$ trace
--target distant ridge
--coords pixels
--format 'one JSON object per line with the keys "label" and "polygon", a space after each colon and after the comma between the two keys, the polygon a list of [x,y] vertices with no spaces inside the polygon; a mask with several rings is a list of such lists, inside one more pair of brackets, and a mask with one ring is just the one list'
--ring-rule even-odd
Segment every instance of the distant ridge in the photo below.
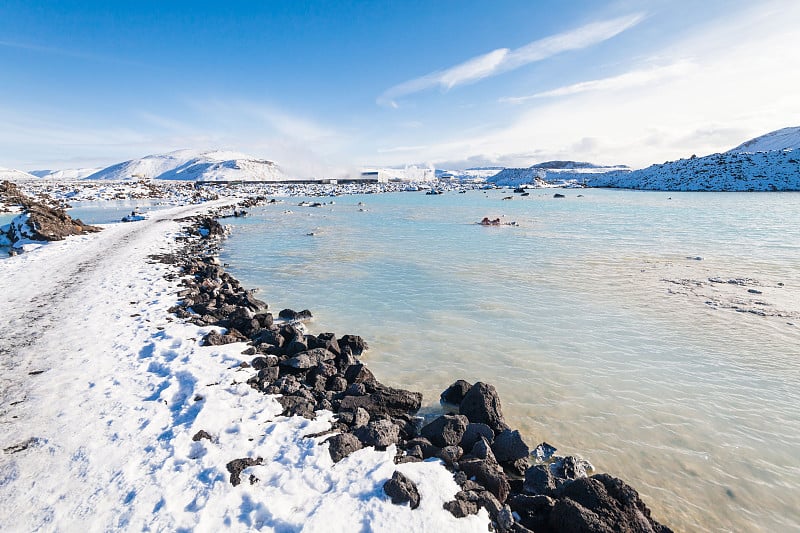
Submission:
{"label": "distant ridge", "polygon": [[83,179],[103,169],[100,168],[82,168],[80,169],[46,170],[34,170],[29,173],[42,179],[65,180],[70,180]]}
{"label": "distant ridge", "polygon": [[747,141],[729,151],[729,153],[751,153],[765,151],[790,150],[800,149],[800,126],[790,127],[777,130]]}
{"label": "distant ridge", "polygon": [[97,180],[127,180],[146,179],[200,181],[285,181],[289,179],[274,162],[256,158],[240,153],[228,151],[215,151],[180,150],[168,153],[151,155],[113,165],[89,175],[86,179]]}
{"label": "distant ridge", "polygon": [[800,191],[800,127],[787,127],[747,141],[727,152],[666,162],[630,172],[611,172],[592,176],[587,182],[588,186],[654,190],[689,191]]}
{"label": "distant ridge", "polygon": [[38,179],[35,175],[22,171],[16,169],[12,169],[0,167],[0,181],[5,180],[34,179],[32,180]]}
{"label": "distant ridge", "polygon": [[625,165],[615,165],[612,167],[594,164],[589,162],[565,161],[556,160],[554,161],[550,161],[534,164],[529,168],[553,170],[569,170],[592,169],[603,169],[616,168],[614,169],[629,168]]}

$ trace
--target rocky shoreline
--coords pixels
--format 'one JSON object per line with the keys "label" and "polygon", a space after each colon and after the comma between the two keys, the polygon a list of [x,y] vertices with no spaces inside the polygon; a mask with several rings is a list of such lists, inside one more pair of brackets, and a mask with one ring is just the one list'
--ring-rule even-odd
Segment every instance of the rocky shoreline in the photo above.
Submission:
{"label": "rocky shoreline", "polygon": [[[589,475],[593,467],[582,458],[557,456],[553,447],[543,442],[532,450],[517,431],[509,427],[504,418],[500,399],[493,385],[457,380],[440,395],[445,414],[427,421],[416,415],[422,404],[421,393],[390,387],[380,382],[360,359],[368,343],[358,335],[307,334],[302,322],[312,316],[309,311],[282,310],[276,319],[266,305],[224,270],[217,257],[220,239],[228,233],[218,220],[228,214],[223,212],[181,220],[187,224],[179,252],[155,258],[177,267],[173,275],[184,287],[179,304],[170,309],[176,316],[202,326],[220,326],[224,332],[211,331],[201,342],[207,346],[243,342],[250,344],[242,355],[253,358],[239,366],[252,370],[247,384],[265,394],[276,395],[285,415],[315,419],[317,410],[330,410],[337,415],[326,442],[334,463],[365,446],[383,450],[396,444],[395,463],[418,462],[433,458],[441,459],[462,490],[443,507],[459,518],[486,508],[496,531],[533,532],[580,531],[667,532],[672,530],[656,522],[634,488],[608,474]],[[394,503],[418,507],[420,495],[412,481],[397,470],[383,488]],[[231,484],[238,485],[246,468],[259,464],[262,458],[233,458],[227,465]],[[205,438],[201,431],[194,438]]]}

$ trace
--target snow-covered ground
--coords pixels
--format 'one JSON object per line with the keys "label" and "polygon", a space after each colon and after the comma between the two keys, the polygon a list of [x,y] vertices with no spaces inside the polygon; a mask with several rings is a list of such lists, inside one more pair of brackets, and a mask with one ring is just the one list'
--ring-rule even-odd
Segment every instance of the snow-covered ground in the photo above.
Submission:
{"label": "snow-covered ground", "polygon": [[[317,420],[279,417],[280,404],[243,383],[250,374],[238,368],[244,344],[200,348],[198,341],[209,329],[173,320],[166,310],[177,302],[178,283],[164,278],[170,267],[148,261],[147,256],[171,250],[180,225],[172,219],[200,212],[205,206],[183,206],[161,211],[138,223],[107,225],[102,232],[48,244],[28,253],[0,261],[0,304],[4,327],[0,342],[0,420],[3,426],[0,460],[0,531],[205,531],[262,529],[272,531],[487,531],[487,512],[457,520],[441,506],[459,490],[450,473],[439,462],[393,464],[394,447],[384,452],[362,449],[334,465],[321,438],[303,438],[327,428],[332,414],[320,412]],[[398,469],[417,483],[422,499],[418,510],[391,504],[381,486]],[[230,485],[226,463],[243,457],[263,457],[263,464],[245,469],[241,486]],[[207,431],[213,439],[192,441],[199,430]]]}

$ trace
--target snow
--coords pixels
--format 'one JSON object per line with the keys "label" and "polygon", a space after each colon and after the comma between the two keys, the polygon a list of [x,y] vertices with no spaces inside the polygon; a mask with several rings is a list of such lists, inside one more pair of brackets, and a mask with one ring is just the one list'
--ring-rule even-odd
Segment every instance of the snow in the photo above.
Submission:
{"label": "snow", "polygon": [[165,154],[149,155],[142,158],[119,163],[91,174],[87,179],[100,180],[124,180],[147,179],[201,181],[282,181],[288,179],[274,162],[255,158],[237,152],[219,151],[179,150]]}
{"label": "snow", "polygon": [[[171,267],[147,261],[149,255],[171,251],[180,225],[173,220],[225,203],[218,201],[199,206],[172,207],[134,224],[107,224],[102,232],[51,243],[30,252],[0,261],[0,291],[4,331],[0,341],[0,419],[3,425],[0,460],[0,531],[236,530],[299,531],[487,531],[487,513],[457,520],[441,507],[459,490],[450,473],[439,462],[393,465],[394,450],[362,449],[334,465],[321,438],[302,438],[327,428],[333,414],[321,411],[316,421],[281,417],[279,403],[244,384],[250,373],[239,368],[244,343],[202,348],[197,341],[210,330],[174,319],[166,312],[177,300],[178,284],[163,277]],[[418,484],[422,499],[419,509],[390,504],[381,487],[397,468]],[[234,488],[228,481],[227,462],[244,457],[263,457],[263,464],[245,469],[242,484]],[[212,435],[212,440],[191,440],[201,428]],[[250,485],[250,474],[259,480]]]}
{"label": "snow", "polygon": [[0,167],[0,181],[7,180],[11,181],[24,180],[28,180],[37,179],[37,177],[31,174],[19,170]]}
{"label": "snow", "polygon": [[750,153],[764,151],[777,151],[790,149],[793,150],[800,149],[800,126],[795,127],[789,127],[774,131],[748,141],[730,150],[729,153],[746,152]]}
{"label": "snow", "polygon": [[698,191],[793,191],[800,190],[800,149],[763,152],[731,152],[668,162],[629,172],[621,171],[592,175],[587,181],[587,185],[594,187],[610,187],[655,190]]}
{"label": "snow", "polygon": [[85,178],[103,169],[101,168],[80,168],[76,169],[48,170],[34,170],[29,173],[44,180],[75,180]]}
{"label": "snow", "polygon": [[581,184],[587,179],[587,175],[626,170],[627,166],[619,165],[614,167],[597,165],[591,163],[570,161],[550,161],[536,164],[528,168],[506,168],[485,180],[498,186],[515,187],[522,185],[529,184],[539,187],[564,186]]}

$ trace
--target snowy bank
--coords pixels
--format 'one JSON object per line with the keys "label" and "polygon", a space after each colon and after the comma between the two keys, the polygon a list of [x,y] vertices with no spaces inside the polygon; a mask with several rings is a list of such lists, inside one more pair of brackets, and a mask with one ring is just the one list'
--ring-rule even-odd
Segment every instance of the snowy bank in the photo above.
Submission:
{"label": "snowy bank", "polygon": [[[441,506],[459,490],[451,475],[440,464],[393,464],[394,447],[382,452],[364,449],[334,465],[326,448],[303,436],[324,430],[330,423],[331,413],[319,413],[317,420],[280,416],[281,404],[251,388],[239,366],[244,343],[202,348],[197,341],[213,329],[171,319],[167,310],[177,302],[178,285],[169,266],[148,261],[149,255],[171,253],[181,228],[174,218],[198,213],[206,207],[187,206],[161,211],[143,222],[107,225],[102,233],[75,237],[0,262],[0,284],[6,328],[0,343],[3,365],[0,420],[4,423],[0,460],[0,531],[64,530],[231,530],[330,531],[465,530],[486,531],[486,514],[459,521]],[[381,486],[399,469],[416,483],[423,498],[418,510],[392,504]],[[233,488],[226,465],[234,459],[261,456],[264,463],[247,469],[244,483]],[[203,429],[212,439],[192,440]],[[260,480],[250,485],[249,474]]]}

